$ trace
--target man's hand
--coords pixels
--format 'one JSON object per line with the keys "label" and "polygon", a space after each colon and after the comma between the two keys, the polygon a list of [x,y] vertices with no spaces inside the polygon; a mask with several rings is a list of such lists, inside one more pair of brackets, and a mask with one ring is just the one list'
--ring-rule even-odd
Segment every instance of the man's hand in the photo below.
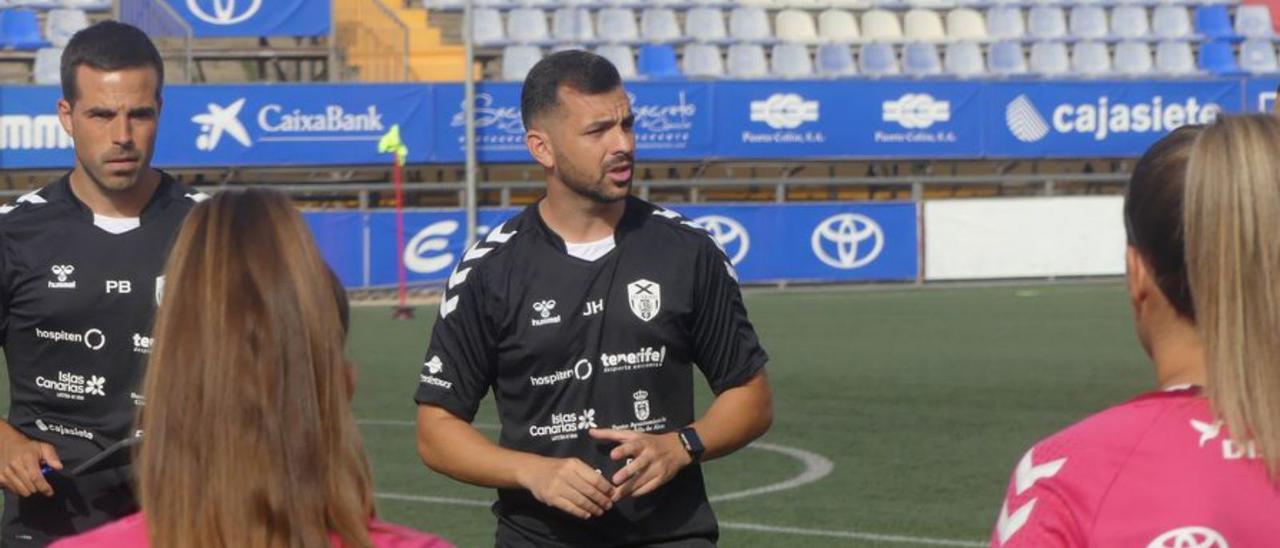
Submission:
{"label": "man's hand", "polygon": [[610,458],[616,461],[627,460],[628,464],[616,473],[611,480],[616,487],[611,499],[615,502],[627,497],[638,497],[647,495],[668,482],[682,469],[692,463],[692,457],[688,454],[676,432],[659,435],[646,434],[623,430],[596,429],[588,432],[593,439],[613,441],[620,444],[610,452]]}
{"label": "man's hand", "polygon": [[614,499],[610,499],[615,489],[600,473],[577,458],[562,459],[546,458],[538,461],[537,465],[520,470],[517,478],[520,484],[543,503],[585,520],[594,517],[599,517],[612,508]]}
{"label": "man's hand", "polygon": [[54,493],[53,489],[45,479],[41,471],[41,463],[47,464],[53,470],[61,470],[63,466],[54,448],[49,444],[30,439],[16,433],[14,437],[0,444],[0,487],[8,490],[22,497],[28,497],[38,493],[50,498]]}

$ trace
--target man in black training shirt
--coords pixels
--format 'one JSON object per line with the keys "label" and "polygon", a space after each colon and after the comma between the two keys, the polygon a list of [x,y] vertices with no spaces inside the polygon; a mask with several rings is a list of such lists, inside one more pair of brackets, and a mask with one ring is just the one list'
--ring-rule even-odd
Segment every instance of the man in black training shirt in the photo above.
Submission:
{"label": "man in black training shirt", "polygon": [[[495,229],[468,251],[448,281],[417,388],[419,452],[427,466],[461,481],[499,489],[497,546],[714,546],[719,534],[698,461],[730,454],[764,433],[772,421],[772,399],[764,368],[768,358],[749,323],[730,261],[705,231],[674,213],[629,196],[634,156],[633,113],[616,69],[605,59],[579,50],[554,54],[533,68],[523,86],[522,105],[528,150],[546,170],[546,198]],[[503,426],[496,446],[470,425],[481,399],[492,388]],[[707,413],[695,422],[692,370],[696,364],[717,396]]]}
{"label": "man in black training shirt", "polygon": [[[0,544],[7,546],[39,546],[137,511],[127,466],[118,462],[73,478],[69,469],[129,436],[136,407],[143,404],[139,386],[152,341],[149,327],[164,284],[162,273],[169,247],[189,209],[203,197],[150,167],[161,106],[163,62],[147,36],[133,26],[105,21],[75,34],[62,56],[63,99],[57,104],[62,127],[75,139],[75,168],[56,182],[0,207],[0,334],[9,373],[11,403],[7,422],[0,421],[0,486],[6,491]],[[53,470],[42,475],[42,464]]]}

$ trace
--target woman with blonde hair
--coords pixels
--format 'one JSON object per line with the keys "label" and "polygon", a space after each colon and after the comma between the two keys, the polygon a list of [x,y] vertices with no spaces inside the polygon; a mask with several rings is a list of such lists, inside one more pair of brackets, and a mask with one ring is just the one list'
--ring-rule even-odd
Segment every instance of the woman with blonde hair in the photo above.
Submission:
{"label": "woman with blonde hair", "polygon": [[354,388],[351,367],[344,355],[345,294],[325,265],[302,218],[284,195],[267,189],[223,192],[194,208],[178,237],[166,268],[167,284],[155,325],[155,342],[144,384],[146,400],[139,421],[146,434],[135,458],[140,513],[54,545],[62,548],[101,546],[218,547],[446,547],[438,538],[374,520],[372,478],[350,406]]}
{"label": "woman with blonde hair", "polygon": [[1276,546],[1280,535],[1280,492],[1276,469],[1280,458],[1280,237],[1280,119],[1269,116],[1225,117],[1207,127],[1179,129],[1152,147],[1135,167],[1125,202],[1124,218],[1128,232],[1127,279],[1138,337],[1153,363],[1160,389],[1094,415],[1034,445],[1017,464],[991,538],[992,547],[1125,546],[1155,548],[1190,546],[1209,548]]}

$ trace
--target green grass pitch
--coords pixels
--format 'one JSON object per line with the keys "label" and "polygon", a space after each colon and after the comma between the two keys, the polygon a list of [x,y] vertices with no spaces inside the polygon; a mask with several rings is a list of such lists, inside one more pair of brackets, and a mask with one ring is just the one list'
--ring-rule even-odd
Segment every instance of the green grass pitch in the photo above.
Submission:
{"label": "green grass pitch", "polygon": [[[715,503],[723,528],[722,547],[967,545],[987,541],[1012,466],[1031,443],[1089,414],[1151,388],[1155,380],[1133,334],[1125,291],[1119,284],[1072,284],[1007,287],[942,287],[847,290],[760,291],[746,296],[750,315],[772,359],[769,369],[776,400],[776,423],[761,442],[822,456],[834,465],[829,475],[794,488]],[[412,396],[435,309],[418,308],[416,321],[394,321],[387,308],[356,307],[349,352],[359,368],[355,409],[374,468],[381,517],[440,534],[464,547],[492,546],[494,517],[475,502],[492,500],[492,491],[464,485],[433,473],[420,463],[414,448]],[[711,495],[732,493],[788,481],[806,472],[804,461],[777,451],[751,448],[706,465]],[[491,398],[483,406],[477,423],[496,423]],[[698,403],[705,407],[710,397],[704,386]]]}

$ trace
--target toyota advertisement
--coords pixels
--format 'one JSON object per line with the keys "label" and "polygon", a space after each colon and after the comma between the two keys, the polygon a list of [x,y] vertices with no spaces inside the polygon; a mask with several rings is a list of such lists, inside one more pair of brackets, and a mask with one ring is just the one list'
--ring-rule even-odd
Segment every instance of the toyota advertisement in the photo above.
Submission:
{"label": "toyota advertisement", "polygon": [[184,18],[197,38],[212,37],[311,36],[325,36],[329,34],[331,10],[330,1],[322,0],[166,0],[175,12]]}
{"label": "toyota advertisement", "polygon": [[[743,283],[765,283],[779,281],[910,281],[919,276],[919,248],[918,209],[914,203],[875,202],[761,205],[675,205],[670,208],[703,226],[729,257]],[[397,283],[398,267],[394,211],[366,212],[308,212],[305,216],[316,236],[325,257],[347,287],[386,287]],[[466,236],[464,211],[458,209],[439,210],[413,210],[405,212],[405,246],[403,258],[409,283],[435,283],[445,281],[463,254]],[[481,209],[479,220],[481,235],[517,213],[517,209]]]}

